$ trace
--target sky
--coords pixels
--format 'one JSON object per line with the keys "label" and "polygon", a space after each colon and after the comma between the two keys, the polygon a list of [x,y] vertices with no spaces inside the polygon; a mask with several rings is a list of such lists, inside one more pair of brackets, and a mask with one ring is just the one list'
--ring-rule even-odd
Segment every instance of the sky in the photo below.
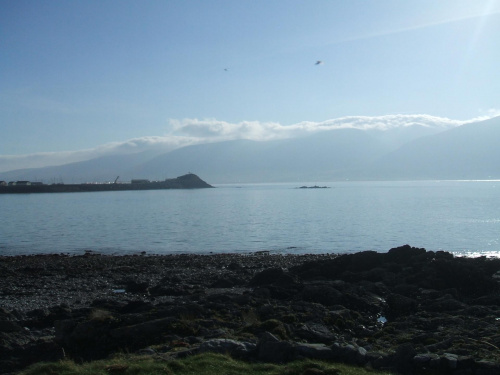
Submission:
{"label": "sky", "polygon": [[299,129],[316,129],[362,122],[388,127],[416,118],[454,125],[500,115],[500,0],[279,0],[161,0],[151,1],[109,0],[0,0],[0,171],[83,159],[111,150],[142,150],[141,145],[159,144],[167,150],[205,140],[237,138],[267,139]]}

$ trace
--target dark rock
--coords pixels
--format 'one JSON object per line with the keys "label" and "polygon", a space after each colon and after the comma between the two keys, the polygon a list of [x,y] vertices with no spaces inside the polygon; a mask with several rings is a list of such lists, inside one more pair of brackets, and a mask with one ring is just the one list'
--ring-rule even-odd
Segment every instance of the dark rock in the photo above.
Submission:
{"label": "dark rock", "polygon": [[23,330],[23,329],[20,325],[13,321],[5,320],[0,320],[0,332],[10,333],[11,332],[18,332]]}
{"label": "dark rock", "polygon": [[288,300],[292,299],[297,295],[300,293],[300,286],[293,284],[295,285],[278,285],[274,284],[272,285],[268,285],[267,288],[268,289],[270,293],[270,297],[275,299],[282,300]]}
{"label": "dark rock", "polygon": [[207,339],[219,338],[227,336],[229,332],[227,329],[219,328],[220,329],[210,330],[203,331],[203,336]]}
{"label": "dark rock", "polygon": [[424,354],[419,354],[415,355],[413,359],[413,363],[417,369],[422,369],[422,370],[426,369],[435,368],[439,367],[440,360],[440,356],[436,354],[428,353],[422,353]]}
{"label": "dark rock", "polygon": [[387,272],[387,270],[381,267],[376,267],[371,269],[370,269],[361,273],[360,272],[360,277],[364,280],[366,280],[372,282],[382,282],[386,280],[392,275],[394,274]]}
{"label": "dark rock", "polygon": [[276,319],[269,319],[261,323],[256,326],[256,330],[259,334],[263,332],[267,332],[272,334],[281,339],[287,339],[288,337],[288,332],[284,324],[280,321]]}
{"label": "dark rock", "polygon": [[6,373],[15,371],[37,362],[44,361],[56,361],[64,358],[64,350],[52,340],[49,338],[40,338],[36,340],[27,340],[26,337],[18,336],[12,334],[7,337],[3,337],[4,333],[0,333],[0,373]]}
{"label": "dark rock", "polygon": [[95,299],[90,305],[90,306],[104,310],[116,312],[122,309],[126,304],[125,302],[115,300],[106,298],[98,298],[100,299]]}
{"label": "dark rock", "polygon": [[368,351],[365,356],[365,365],[369,368],[378,369],[385,368],[389,367],[390,362],[390,358],[388,354],[384,352],[382,352]]}
{"label": "dark rock", "polygon": [[182,296],[191,294],[192,292],[188,289],[183,286],[173,286],[175,287],[166,286],[159,284],[149,289],[150,294],[153,296]]}
{"label": "dark rock", "polygon": [[332,342],[336,337],[325,325],[317,323],[310,322],[305,324],[304,324],[294,331],[294,334],[303,339],[305,339],[311,342],[323,343],[327,344]]}
{"label": "dark rock", "polygon": [[496,375],[500,374],[500,363],[486,360],[480,360],[475,362],[475,375]]}
{"label": "dark rock", "polygon": [[458,368],[458,355],[450,353],[445,353],[441,358],[441,364],[443,369],[447,371],[454,370]]}
{"label": "dark rock", "polygon": [[256,311],[261,320],[267,320],[271,319],[276,316],[277,312],[277,311],[274,305],[267,303],[260,306],[258,307]]}
{"label": "dark rock", "polygon": [[393,293],[388,296],[386,300],[388,308],[386,312],[386,316],[390,319],[394,319],[395,318],[412,314],[416,311],[418,304],[416,300],[399,294]]}
{"label": "dark rock", "polygon": [[490,306],[500,306],[500,295],[498,294],[489,294],[491,295],[482,296],[477,298],[472,301],[475,305]]}
{"label": "dark rock", "polygon": [[342,293],[336,289],[328,285],[306,285],[302,291],[301,296],[304,301],[313,302],[322,304],[326,306],[331,306],[339,304],[342,300]]}
{"label": "dark rock", "polygon": [[457,361],[458,361],[457,366],[458,369],[461,370],[469,370],[473,368],[475,364],[475,362],[471,356],[467,356],[459,355]]}
{"label": "dark rock", "polygon": [[234,277],[227,277],[225,278],[221,278],[217,280],[210,285],[211,288],[231,288],[244,283],[239,279]]}
{"label": "dark rock", "polygon": [[[311,255],[233,254],[117,257],[91,254],[76,257],[56,256],[0,257],[0,268],[14,271],[0,275],[1,299],[0,320],[5,332],[0,331],[0,373],[12,372],[34,361],[61,357],[63,347],[68,356],[81,360],[101,358],[118,351],[133,352],[149,347],[168,358],[186,356],[198,352],[201,346],[210,350],[237,353],[243,358],[284,362],[300,358],[326,358],[380,369],[410,373],[421,372],[464,374],[498,374],[500,283],[494,276],[500,275],[500,260],[481,258],[456,258],[450,253],[425,251],[405,246],[386,253],[365,252],[346,255]],[[129,288],[126,293],[115,292],[125,287]],[[381,316],[387,319],[385,323],[378,321]]]}
{"label": "dark rock", "polygon": [[357,364],[359,365],[367,363],[367,350],[354,344],[348,344],[336,342],[331,346],[333,358],[336,360],[350,364]]}
{"label": "dark rock", "polygon": [[150,348],[143,348],[145,349],[141,349],[137,351],[136,350],[136,354],[142,356],[149,356],[156,355],[157,353],[154,349]]}
{"label": "dark rock", "polygon": [[266,362],[277,363],[286,363],[291,361],[295,359],[295,352],[294,348],[292,344],[286,341],[281,341],[269,332],[265,332],[260,338],[256,349],[257,351],[257,358],[262,361]]}
{"label": "dark rock", "polygon": [[301,344],[296,344],[295,349],[295,356],[299,359],[306,358],[310,359],[323,360],[333,360],[333,352],[331,348],[323,344],[311,344],[299,343]]}
{"label": "dark rock", "polygon": [[150,310],[154,307],[152,303],[140,300],[135,300],[133,301],[129,301],[126,305],[121,308],[120,312],[125,314],[145,312]]}
{"label": "dark rock", "polygon": [[198,351],[199,353],[210,352],[218,353],[223,354],[228,354],[236,358],[243,359],[248,359],[253,356],[256,349],[256,344],[228,339],[211,339],[206,341],[201,344]]}
{"label": "dark rock", "polygon": [[267,299],[271,297],[271,292],[269,288],[263,287],[258,287],[253,290],[253,295],[258,298]]}
{"label": "dark rock", "polygon": [[454,337],[450,337],[446,339],[436,343],[435,344],[427,345],[426,348],[429,352],[436,352],[444,350],[450,348],[456,338]]}
{"label": "dark rock", "polygon": [[125,289],[127,293],[146,293],[149,287],[149,283],[147,282],[141,282],[133,280],[128,280],[130,281],[127,281]]}
{"label": "dark rock", "polygon": [[418,295],[419,289],[416,285],[412,285],[404,283],[403,284],[399,284],[394,286],[393,291],[394,293],[402,295],[406,297],[413,298]]}
{"label": "dark rock", "polygon": [[357,253],[351,254],[352,256],[341,258],[341,257],[334,260],[334,262],[338,262],[344,265],[349,264],[349,270],[355,273],[357,273],[375,268],[381,264],[383,260],[380,256],[380,254],[374,251],[362,251]]}
{"label": "dark rock", "polygon": [[408,245],[405,245],[400,247],[390,249],[387,254],[388,261],[392,261],[405,264],[406,263],[414,262],[414,258],[420,257],[420,260],[426,254],[426,250],[422,248],[418,248],[412,247]]}
{"label": "dark rock", "polygon": [[441,312],[446,311],[454,311],[466,308],[465,304],[458,301],[450,294],[445,295],[433,301],[425,307],[429,311],[437,311]]}
{"label": "dark rock", "polygon": [[212,294],[206,297],[206,300],[211,302],[222,303],[228,303],[232,301],[232,296],[227,294],[219,293],[215,294]]}
{"label": "dark rock", "polygon": [[374,295],[367,293],[363,291],[356,291],[342,294],[341,303],[350,309],[356,311],[360,313],[370,313],[375,314],[379,313],[382,309],[382,303],[381,299]]}
{"label": "dark rock", "polygon": [[72,319],[67,319],[65,320],[55,321],[55,341],[63,345],[66,345],[67,341],[68,339],[69,341],[69,336],[74,329],[78,323],[78,320]]}
{"label": "dark rock", "polygon": [[125,342],[129,343],[136,342],[154,342],[161,337],[162,333],[176,321],[175,318],[169,317],[148,321],[130,326],[121,327],[114,329],[109,332],[110,337],[118,341],[116,343]]}
{"label": "dark rock", "polygon": [[250,280],[249,285],[252,286],[262,286],[266,285],[275,284],[284,286],[293,285],[295,284],[295,280],[290,274],[285,272],[282,268],[271,268],[265,270],[258,273]]}
{"label": "dark rock", "polygon": [[244,269],[244,267],[241,263],[237,262],[232,262],[228,264],[227,268],[228,270],[237,271]]}
{"label": "dark rock", "polygon": [[392,359],[394,363],[397,370],[403,372],[407,372],[412,369],[412,362],[417,353],[412,343],[406,343],[397,347],[394,355]]}

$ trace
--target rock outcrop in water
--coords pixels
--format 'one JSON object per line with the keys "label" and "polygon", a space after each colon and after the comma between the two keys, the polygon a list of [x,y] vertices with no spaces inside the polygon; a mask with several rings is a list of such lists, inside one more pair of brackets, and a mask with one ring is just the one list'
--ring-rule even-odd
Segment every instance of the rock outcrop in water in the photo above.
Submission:
{"label": "rock outcrop in water", "polygon": [[36,361],[60,359],[64,355],[77,360],[99,359],[117,351],[135,352],[165,358],[209,351],[229,353],[238,358],[275,362],[285,362],[304,357],[341,361],[375,368],[395,370],[401,373],[500,374],[500,259],[476,258],[458,258],[447,252],[436,252],[404,246],[385,253],[367,251],[349,255],[270,255],[266,253],[248,254],[141,256],[104,256],[89,252],[83,256],[48,255],[40,256],[0,257],[0,368],[5,372],[13,371]]}

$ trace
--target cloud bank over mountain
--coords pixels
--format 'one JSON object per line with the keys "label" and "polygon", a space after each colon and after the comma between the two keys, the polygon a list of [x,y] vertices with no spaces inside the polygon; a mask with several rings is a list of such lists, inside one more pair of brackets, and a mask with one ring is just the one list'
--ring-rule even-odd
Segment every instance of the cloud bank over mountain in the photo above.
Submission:
{"label": "cloud bank over mountain", "polygon": [[213,119],[200,120],[196,119],[169,120],[170,131],[162,136],[148,136],[132,139],[122,142],[116,142],[100,145],[92,149],[58,152],[50,152],[22,155],[0,155],[0,172],[21,169],[63,165],[68,163],[79,162],[105,156],[133,154],[147,152],[152,155],[166,153],[186,146],[234,140],[268,141],[303,137],[320,132],[324,132],[342,129],[352,129],[385,132],[390,130],[414,127],[426,129],[431,133],[442,131],[462,125],[490,118],[500,113],[496,110],[489,110],[488,115],[468,120],[455,120],[427,115],[348,116],[321,122],[304,121],[296,124],[286,125],[274,122],[245,121],[234,123]]}
{"label": "cloud bank over mountain", "polygon": [[11,181],[25,180],[49,183],[62,182],[69,183],[113,181],[119,175],[121,181],[128,181],[134,178],[145,178],[156,180],[178,176],[191,171],[213,183],[289,182],[353,180],[468,179],[500,179],[500,149],[497,144],[500,137],[500,116],[482,121],[457,125],[457,121],[410,116],[409,121],[397,123],[401,116],[396,117],[374,119],[370,123],[359,118],[321,123],[301,123],[287,128],[278,124],[243,123],[239,124],[230,124],[214,120],[180,122],[174,125],[171,136],[143,138],[105,146],[98,149],[103,153],[88,160],[40,168],[22,169],[0,172],[0,180]]}
{"label": "cloud bank over mountain", "polygon": [[238,123],[231,123],[215,120],[201,120],[195,119],[171,120],[174,132],[207,139],[214,138],[218,141],[225,140],[244,139],[260,141],[291,138],[318,132],[340,129],[379,130],[383,131],[400,127],[408,127],[416,125],[426,127],[441,128],[445,129],[471,122],[477,121],[477,119],[462,121],[426,115],[387,115],[374,117],[362,116],[352,116],[333,119],[321,122],[304,121],[296,124],[288,125],[282,125],[278,123],[270,122],[247,121]]}

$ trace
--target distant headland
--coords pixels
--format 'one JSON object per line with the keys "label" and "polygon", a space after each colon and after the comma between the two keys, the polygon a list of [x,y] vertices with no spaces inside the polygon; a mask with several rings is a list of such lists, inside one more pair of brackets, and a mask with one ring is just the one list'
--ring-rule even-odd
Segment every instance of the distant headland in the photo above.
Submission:
{"label": "distant headland", "polygon": [[104,183],[92,183],[70,184],[45,184],[40,182],[22,181],[10,182],[0,181],[0,194],[40,193],[86,192],[107,191],[151,190],[176,189],[185,189],[214,188],[193,173],[188,174],[174,178],[161,181],[152,181],[145,179],[136,179],[129,182],[118,182],[118,176],[114,182]]}

